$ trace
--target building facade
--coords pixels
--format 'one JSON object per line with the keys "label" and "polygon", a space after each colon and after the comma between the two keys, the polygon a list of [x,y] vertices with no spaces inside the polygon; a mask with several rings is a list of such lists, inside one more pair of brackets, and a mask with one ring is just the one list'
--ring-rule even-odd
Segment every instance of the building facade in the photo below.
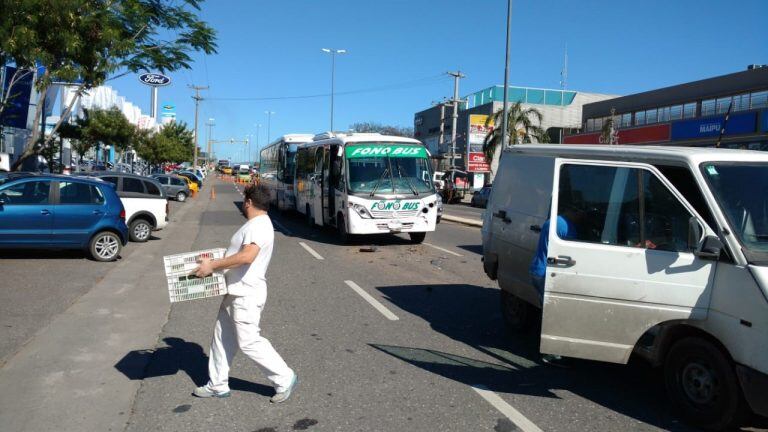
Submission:
{"label": "building facade", "polygon": [[[482,137],[477,134],[477,129],[485,131],[482,125],[476,123],[485,116],[490,116],[503,109],[503,86],[496,85],[473,93],[463,98],[459,105],[456,133],[455,161],[451,164],[452,144],[452,125],[453,107],[450,102],[437,104],[414,115],[414,136],[426,145],[435,161],[434,168],[438,170],[445,170],[453,166],[459,169],[483,175],[488,173],[487,164],[475,163],[471,160],[481,153]],[[617,96],[558,89],[545,89],[509,86],[508,91],[508,101],[512,104],[520,102],[523,109],[536,108],[542,115],[541,127],[546,130],[552,142],[562,142],[562,138],[567,132],[580,129],[582,124],[582,107],[586,104],[616,97]],[[466,147],[470,140],[470,149]],[[472,139],[473,135],[479,138]]]}
{"label": "building facade", "polygon": [[[768,150],[768,67],[751,66],[744,71],[588,104],[582,108],[582,132],[565,136],[563,142],[571,144],[590,144],[601,143],[651,145],[714,146],[719,142],[721,147],[760,150]],[[614,124],[612,141],[602,130],[609,120]]]}

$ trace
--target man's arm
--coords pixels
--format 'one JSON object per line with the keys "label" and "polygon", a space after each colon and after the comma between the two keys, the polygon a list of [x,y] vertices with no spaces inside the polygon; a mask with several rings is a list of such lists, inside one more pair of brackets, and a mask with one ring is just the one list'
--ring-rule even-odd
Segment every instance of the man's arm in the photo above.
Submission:
{"label": "man's arm", "polygon": [[237,253],[225,258],[216,260],[202,259],[199,266],[194,273],[197,277],[205,277],[218,270],[230,269],[245,265],[248,265],[252,263],[260,252],[260,247],[255,244],[251,243],[242,246],[240,250]]}

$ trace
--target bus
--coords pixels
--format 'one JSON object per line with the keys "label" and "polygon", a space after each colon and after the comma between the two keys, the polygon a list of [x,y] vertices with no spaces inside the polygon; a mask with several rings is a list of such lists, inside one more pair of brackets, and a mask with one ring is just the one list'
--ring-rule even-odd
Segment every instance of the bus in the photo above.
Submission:
{"label": "bus", "polygon": [[371,133],[324,133],[315,136],[312,141],[299,147],[296,157],[295,187],[296,193],[296,210],[304,216],[310,225],[330,226],[336,229],[339,239],[343,244],[349,240],[350,235],[362,235],[388,233],[408,233],[413,243],[420,243],[425,239],[426,233],[435,230],[439,203],[439,198],[433,184],[428,151],[422,143],[415,139]]}
{"label": "bus", "polygon": [[260,151],[259,180],[261,184],[268,188],[270,192],[271,204],[280,210],[295,210],[294,180],[294,167],[296,151],[299,145],[313,140],[313,134],[289,134],[282,136]]}

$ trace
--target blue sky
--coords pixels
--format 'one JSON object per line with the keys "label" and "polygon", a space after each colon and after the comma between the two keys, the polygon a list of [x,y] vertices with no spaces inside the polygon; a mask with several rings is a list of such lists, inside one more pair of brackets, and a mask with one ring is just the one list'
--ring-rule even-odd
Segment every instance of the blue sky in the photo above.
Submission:
{"label": "blue sky", "polygon": [[[330,58],[321,47],[348,49],[348,54],[336,58],[336,88],[337,94],[334,125],[336,130],[344,130],[352,123],[366,120],[412,127],[413,114],[452,94],[452,78],[440,74],[459,69],[468,76],[461,81],[461,95],[503,82],[505,0],[355,0],[219,0],[204,2],[201,17],[218,30],[218,55],[195,55],[193,70],[170,73],[173,84],[160,90],[160,103],[175,103],[179,119],[193,124],[194,105],[188,84],[210,86],[201,105],[200,123],[215,117],[214,139],[241,139],[250,134],[254,155],[257,124],[261,124],[259,139],[261,146],[267,141],[267,110],[272,111],[271,139],[285,133],[326,131],[329,127],[329,97],[274,100],[225,100],[229,98],[259,98],[329,94],[330,90]],[[749,63],[768,63],[768,0],[647,0],[643,1],[563,0],[514,0],[513,4],[510,85],[559,88],[564,49],[568,46],[568,88],[589,92],[627,94],[743,70]],[[110,82],[118,91],[149,113],[150,90],[131,75]],[[217,156],[242,160],[242,145],[216,145]],[[208,128],[200,127],[200,144],[204,147]]]}

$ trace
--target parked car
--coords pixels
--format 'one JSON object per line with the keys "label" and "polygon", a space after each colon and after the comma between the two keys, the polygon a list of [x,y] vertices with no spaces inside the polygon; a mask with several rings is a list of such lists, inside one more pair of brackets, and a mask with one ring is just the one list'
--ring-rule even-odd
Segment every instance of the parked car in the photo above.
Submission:
{"label": "parked car", "polygon": [[473,207],[477,207],[486,208],[488,200],[490,196],[491,192],[491,186],[485,186],[479,190],[474,192],[471,199],[470,205]]}
{"label": "parked car", "polygon": [[[765,338],[768,325],[768,181],[768,156],[765,152],[708,148],[550,145],[524,145],[504,151],[482,226],[484,271],[500,284],[503,316],[510,329],[533,328],[541,318],[540,351],[544,353],[624,364],[634,355],[662,368],[668,396],[677,412],[688,421],[708,430],[734,430],[748,411],[768,417],[768,345]],[[548,246],[537,253],[543,229]],[[538,280],[528,274],[531,268]]]}
{"label": "parked car", "polygon": [[126,209],[126,218],[131,240],[137,242],[145,242],[151,237],[151,232],[163,229],[167,225],[169,218],[169,203],[160,183],[151,178],[126,173],[108,172],[101,172],[91,174],[116,186],[116,191]]}
{"label": "parked car", "polygon": [[191,195],[191,191],[187,183],[188,182],[177,176],[156,174],[149,177],[153,178],[159,182],[166,195],[175,199],[180,202],[186,201],[187,197]]}
{"label": "parked car", "polygon": [[189,188],[191,193],[195,194],[199,192],[199,189],[197,183],[191,179],[187,177],[179,175],[173,175],[185,182]]}
{"label": "parked car", "polygon": [[85,249],[96,261],[112,261],[118,258],[122,247],[128,242],[128,229],[125,222],[125,210],[112,185],[96,179],[49,174],[13,173],[3,177],[0,186],[0,248],[38,248]]}
{"label": "parked car", "polygon": [[186,177],[197,184],[199,190],[202,189],[203,183],[203,179],[198,176],[194,173],[190,171],[181,171],[175,174]]}

